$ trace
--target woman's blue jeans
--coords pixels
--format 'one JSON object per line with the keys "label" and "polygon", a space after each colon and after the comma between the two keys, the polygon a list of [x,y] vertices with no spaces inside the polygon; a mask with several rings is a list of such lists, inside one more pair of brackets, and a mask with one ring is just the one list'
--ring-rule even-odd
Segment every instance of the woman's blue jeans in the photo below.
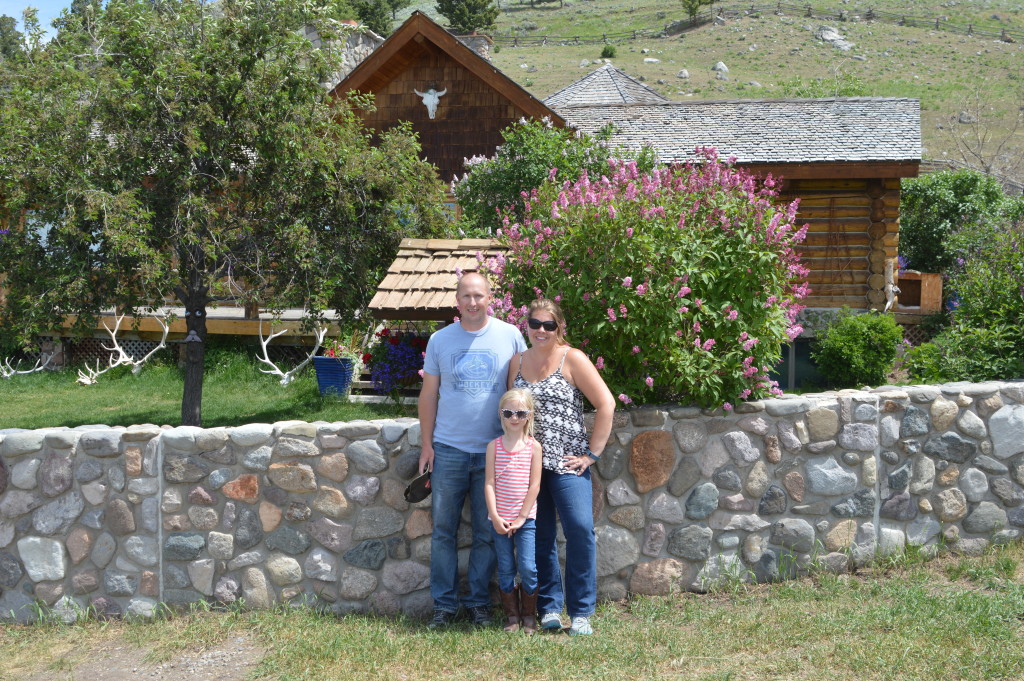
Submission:
{"label": "woman's blue jeans", "polygon": [[511,537],[499,534],[492,529],[497,563],[499,588],[506,593],[514,591],[517,568],[523,590],[528,594],[536,593],[538,585],[536,562],[536,521],[528,518],[524,523]]}
{"label": "woman's blue jeans", "polygon": [[[596,542],[593,519],[592,485],[589,468],[581,475],[557,473],[544,468],[542,474],[540,492],[538,497],[537,530],[538,611],[542,614],[560,613],[565,605],[570,617],[591,616],[595,611],[597,595]],[[561,521],[566,541],[565,584],[564,592],[558,556],[556,513]]]}
{"label": "woman's blue jeans", "polygon": [[431,478],[432,515],[433,525],[431,548],[431,593],[435,609],[455,613],[459,608],[458,556],[457,533],[465,500],[469,496],[473,538],[468,565],[468,593],[461,603],[466,607],[488,606],[492,603],[489,590],[489,583],[495,569],[494,534],[488,515],[484,492],[485,466],[485,452],[471,453],[440,443],[433,443],[435,454]]}

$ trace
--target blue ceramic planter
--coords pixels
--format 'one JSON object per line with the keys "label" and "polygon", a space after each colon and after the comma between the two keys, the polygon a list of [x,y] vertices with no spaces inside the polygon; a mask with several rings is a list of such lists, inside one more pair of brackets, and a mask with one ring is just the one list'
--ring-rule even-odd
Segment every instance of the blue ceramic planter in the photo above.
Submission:
{"label": "blue ceramic planter", "polygon": [[325,396],[329,394],[344,395],[348,390],[352,380],[353,370],[353,360],[348,358],[339,358],[320,356],[313,357],[317,378],[320,395]]}

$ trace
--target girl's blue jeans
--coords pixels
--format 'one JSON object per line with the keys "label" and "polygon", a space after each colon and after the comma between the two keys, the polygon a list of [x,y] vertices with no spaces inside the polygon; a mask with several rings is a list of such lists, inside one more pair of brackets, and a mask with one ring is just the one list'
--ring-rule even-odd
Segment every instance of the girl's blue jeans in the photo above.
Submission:
{"label": "girl's blue jeans", "polygon": [[510,536],[500,535],[492,529],[496,556],[499,588],[506,593],[511,592],[515,585],[515,577],[518,571],[522,588],[528,594],[536,593],[538,586],[536,560],[536,521],[528,518],[522,526]]}

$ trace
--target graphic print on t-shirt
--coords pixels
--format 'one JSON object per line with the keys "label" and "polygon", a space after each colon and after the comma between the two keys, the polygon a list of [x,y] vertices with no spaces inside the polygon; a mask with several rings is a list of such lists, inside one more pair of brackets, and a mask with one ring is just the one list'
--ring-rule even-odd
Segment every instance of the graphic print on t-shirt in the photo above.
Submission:
{"label": "graphic print on t-shirt", "polygon": [[495,391],[498,372],[498,360],[496,355],[493,351],[468,349],[457,352],[453,359],[453,372],[455,379],[455,390],[467,393],[471,396],[476,396]]}

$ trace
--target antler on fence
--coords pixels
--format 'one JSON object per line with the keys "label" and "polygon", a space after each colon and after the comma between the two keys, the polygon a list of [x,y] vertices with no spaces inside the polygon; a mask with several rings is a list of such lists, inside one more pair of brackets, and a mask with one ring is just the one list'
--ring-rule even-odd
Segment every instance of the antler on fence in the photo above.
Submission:
{"label": "antler on fence", "polygon": [[99,370],[99,360],[96,361],[96,369],[85,366],[85,373],[79,369],[77,382],[83,385],[90,385],[96,383],[100,375],[118,366],[130,365],[133,374],[139,374],[144,363],[150,359],[157,351],[165,347],[169,332],[169,326],[166,321],[166,316],[154,317],[163,329],[162,338],[158,345],[140,359],[135,360],[117,343],[116,336],[125,315],[115,316],[115,326],[113,330],[103,321],[103,326],[111,336],[113,347],[101,346],[111,354],[108,359],[108,365],[105,369]]}
{"label": "antler on fence", "polygon": [[263,373],[281,376],[280,384],[285,387],[293,380],[294,376],[304,368],[311,360],[319,349],[327,332],[327,328],[317,325],[315,333],[316,341],[310,353],[302,363],[287,372],[282,371],[276,364],[269,359],[268,346],[273,339],[287,332],[287,328],[271,334],[265,340],[262,331],[262,320],[259,329],[259,333],[262,350],[262,356],[257,357],[261,362],[269,365],[272,369],[259,369]]}

